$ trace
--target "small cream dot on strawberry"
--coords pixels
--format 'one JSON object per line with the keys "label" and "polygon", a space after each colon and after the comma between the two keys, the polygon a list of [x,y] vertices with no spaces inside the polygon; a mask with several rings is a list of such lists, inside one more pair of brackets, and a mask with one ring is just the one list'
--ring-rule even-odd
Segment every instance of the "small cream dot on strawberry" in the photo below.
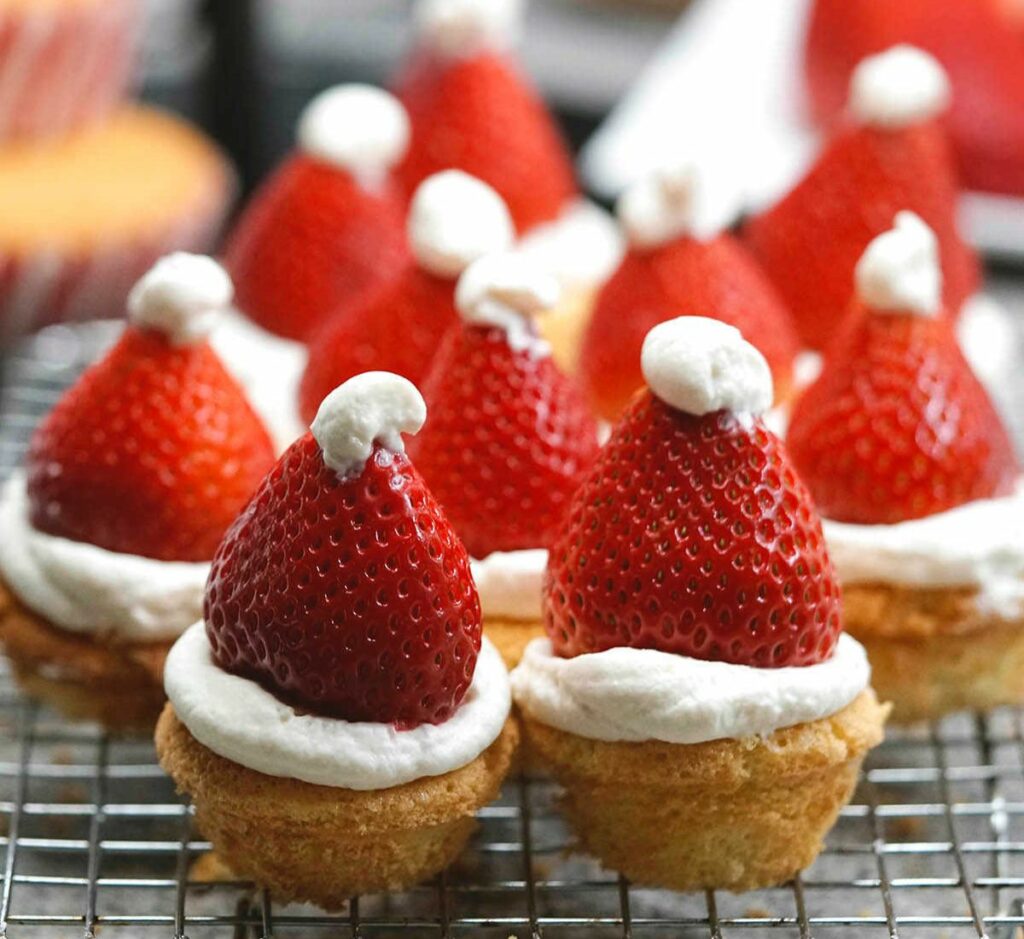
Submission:
{"label": "small cream dot on strawberry", "polygon": [[505,203],[493,188],[460,170],[448,170],[429,177],[417,189],[411,204],[408,221],[409,239],[414,255],[422,267],[440,277],[456,278],[475,260],[486,255],[507,250],[511,247],[514,236],[513,224]]}
{"label": "small cream dot on strawberry", "polygon": [[448,57],[461,57],[474,55],[482,51],[493,49],[502,50],[514,45],[520,33],[524,7],[523,0],[420,0],[415,9],[415,16],[419,34],[436,53]]}
{"label": "small cream dot on strawberry", "polygon": [[343,478],[360,473],[372,453],[375,442],[393,453],[404,453],[402,434],[416,434],[426,420],[426,406],[417,388],[408,380],[392,373],[379,371],[360,374],[346,381],[327,396],[321,405],[310,428],[322,451],[324,462]]}
{"label": "small cream dot on strawberry", "polygon": [[853,73],[850,84],[849,109],[855,119],[866,125],[893,130],[930,120],[944,111],[949,106],[951,91],[949,80],[941,64],[930,54],[910,45],[902,44],[862,60]]}
{"label": "small cream dot on strawberry", "polygon": [[941,309],[942,281],[938,253],[938,242],[932,230],[914,213],[905,211],[897,214],[892,229],[876,237],[868,246],[856,267],[855,278],[858,297],[871,309],[879,312],[908,313],[926,316],[937,316]]}
{"label": "small cream dot on strawberry", "polygon": [[550,353],[550,348],[538,335],[532,324],[532,317],[552,308],[558,301],[560,290],[557,279],[526,258],[510,253],[487,255],[473,262],[461,276],[456,289],[456,303],[463,320],[468,323],[499,327],[505,332],[510,346],[517,351],[526,351],[537,355]]}
{"label": "small cream dot on strawberry", "polygon": [[640,355],[644,378],[653,394],[667,404],[681,411],[698,416],[722,410],[742,415],[757,415],[768,409],[773,401],[773,387],[770,369],[762,354],[743,338],[739,330],[718,320],[701,317],[680,317],[655,326],[647,335]]}
{"label": "small cream dot on strawberry", "polygon": [[233,285],[226,271],[210,257],[178,252],[162,258],[135,284],[128,298],[127,307],[130,321],[136,326],[161,332],[174,344],[186,344],[199,341],[208,335],[218,314],[231,304],[233,297]]}
{"label": "small cream dot on strawberry", "polygon": [[346,84],[330,88],[316,96],[307,106],[300,117],[297,133],[299,145],[308,154],[352,173],[362,181],[376,183],[384,179],[389,169],[402,159],[409,144],[410,126],[405,110],[395,97],[382,89],[362,84]]}

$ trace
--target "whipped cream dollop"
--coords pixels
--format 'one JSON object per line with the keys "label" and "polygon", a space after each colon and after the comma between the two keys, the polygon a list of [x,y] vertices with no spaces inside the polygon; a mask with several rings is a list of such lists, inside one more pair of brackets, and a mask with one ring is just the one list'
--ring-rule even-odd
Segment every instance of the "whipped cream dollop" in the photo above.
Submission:
{"label": "whipped cream dollop", "polygon": [[771,669],[708,661],[648,649],[620,648],[565,659],[554,654],[549,639],[533,639],[511,677],[514,700],[533,719],[567,732],[595,740],[637,742],[655,740],[678,745],[768,735],[779,729],[831,716],[849,704],[869,685],[870,671],[865,651],[852,637],[842,634],[830,659],[816,665]]}
{"label": "whipped cream dollop", "polygon": [[17,472],[5,485],[0,498],[0,576],[21,603],[57,627],[76,633],[105,635],[132,642],[165,640],[180,635],[202,612],[203,596],[210,565],[204,562],[170,562],[117,552],[40,532],[31,525],[25,474]]}
{"label": "whipped cream dollop", "polygon": [[520,35],[524,5],[523,0],[419,0],[414,9],[417,31],[422,39],[435,53],[448,58],[469,57],[488,50],[503,50],[515,45]]}
{"label": "whipped cream dollop", "polygon": [[878,583],[927,588],[975,588],[978,604],[983,610],[1010,620],[1024,616],[1024,479],[1013,494],[1002,498],[979,500],[938,514],[892,524],[863,525],[823,520],[823,528],[830,556],[842,584]]}
{"label": "whipped cream dollop", "polygon": [[418,433],[426,418],[426,406],[418,389],[407,379],[389,372],[373,371],[354,376],[330,393],[321,404],[310,428],[323,453],[324,462],[343,478],[361,472],[377,443],[393,453],[405,453],[402,435]]}
{"label": "whipped cream dollop", "polygon": [[549,553],[544,549],[526,549],[507,552],[493,552],[483,559],[471,559],[471,572],[477,588],[484,617],[522,621],[539,621],[542,617],[542,590]]}
{"label": "whipped cream dollop", "polygon": [[307,106],[300,117],[297,132],[299,147],[310,155],[351,173],[362,182],[375,186],[384,179],[389,169],[399,162],[405,154],[410,138],[410,124],[405,110],[396,98],[384,90],[366,84],[346,84],[330,88],[316,96]]}
{"label": "whipped cream dollop", "polygon": [[668,405],[689,414],[701,415],[724,409],[741,416],[761,414],[772,405],[773,385],[770,370],[762,354],[743,338],[739,330],[718,320],[702,317],[680,317],[657,325],[647,335],[642,346],[641,363],[643,376],[652,393]]}
{"label": "whipped cream dollop", "polygon": [[861,61],[852,74],[850,84],[849,109],[855,119],[865,125],[886,129],[897,129],[926,121],[940,114],[948,107],[951,96],[950,82],[941,64],[930,54],[911,45],[901,44]]}
{"label": "whipped cream dollop", "polygon": [[417,188],[410,206],[408,221],[408,236],[413,253],[421,267],[439,277],[456,278],[475,260],[488,254],[506,251],[511,247],[514,237],[513,222],[504,201],[494,189],[476,178],[457,170],[447,170],[430,176]]}
{"label": "whipped cream dollop", "polygon": [[420,778],[445,774],[471,763],[498,738],[511,710],[509,677],[497,650],[484,638],[470,688],[453,716],[441,725],[424,724],[409,730],[397,730],[390,724],[350,721],[297,712],[254,681],[225,672],[213,661],[204,623],[198,621],[186,631],[168,654],[164,676],[165,690],[178,718],[198,741],[219,755],[261,773],[321,785],[356,790],[386,789]]}
{"label": "whipped cream dollop", "polygon": [[866,306],[878,312],[909,313],[932,317],[937,316],[941,309],[941,274],[936,235],[914,212],[902,211],[896,215],[893,228],[872,239],[855,267],[855,283],[858,296]]}

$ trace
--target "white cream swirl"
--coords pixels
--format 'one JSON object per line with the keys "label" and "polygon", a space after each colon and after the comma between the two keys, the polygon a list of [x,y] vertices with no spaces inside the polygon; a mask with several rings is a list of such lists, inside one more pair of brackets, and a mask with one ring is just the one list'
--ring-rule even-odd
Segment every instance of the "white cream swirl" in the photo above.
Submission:
{"label": "white cream swirl", "polygon": [[542,616],[542,592],[544,576],[547,567],[548,553],[545,549],[527,549],[507,552],[493,552],[482,560],[472,559],[471,570],[477,588],[484,617],[526,621],[539,621]]}
{"label": "white cream swirl", "polygon": [[389,788],[420,778],[445,774],[469,764],[498,738],[511,710],[509,676],[496,649],[484,638],[471,687],[451,719],[439,725],[424,724],[409,730],[397,730],[388,723],[356,722],[297,712],[254,681],[225,672],[213,660],[203,621],[190,627],[174,646],[167,659],[164,676],[165,690],[178,718],[201,744],[226,758],[261,773],[328,786],[362,791]]}
{"label": "white cream swirl", "polygon": [[649,649],[617,648],[567,659],[554,655],[549,639],[533,639],[511,677],[514,700],[533,719],[578,736],[605,741],[661,741],[680,745],[769,734],[779,729],[830,716],[849,704],[869,685],[870,671],[864,649],[850,636],[842,634],[831,658],[812,666],[766,669],[696,659]]}
{"label": "white cream swirl", "polygon": [[19,472],[8,481],[0,498],[0,575],[21,603],[56,626],[78,633],[107,635],[134,642],[170,639],[180,635],[202,612],[203,595],[210,564],[206,562],[171,562],[116,552],[40,532],[31,525],[25,476]]}
{"label": "white cream swirl", "polygon": [[998,499],[980,500],[938,514],[893,524],[865,525],[822,520],[828,551],[842,583],[884,583],[925,588],[976,588],[979,607],[1009,620],[1024,617],[1024,480],[1012,495]]}

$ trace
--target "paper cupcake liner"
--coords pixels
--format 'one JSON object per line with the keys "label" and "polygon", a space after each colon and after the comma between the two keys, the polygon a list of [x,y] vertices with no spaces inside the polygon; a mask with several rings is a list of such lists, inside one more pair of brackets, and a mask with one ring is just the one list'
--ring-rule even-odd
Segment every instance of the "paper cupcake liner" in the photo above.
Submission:
{"label": "paper cupcake liner", "polygon": [[134,76],[140,11],[138,0],[97,0],[93,2],[62,5],[20,5],[12,10],[0,10],[0,141],[42,138],[60,134],[106,115],[123,97]]}

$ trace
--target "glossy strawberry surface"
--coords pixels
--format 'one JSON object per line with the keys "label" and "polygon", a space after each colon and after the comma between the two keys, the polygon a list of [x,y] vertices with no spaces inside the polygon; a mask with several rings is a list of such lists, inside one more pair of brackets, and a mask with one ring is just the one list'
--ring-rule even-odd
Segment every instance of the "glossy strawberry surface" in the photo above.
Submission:
{"label": "glossy strawberry surface", "polygon": [[261,186],[241,216],[227,243],[225,262],[236,286],[236,304],[247,316],[271,332],[297,340],[307,340],[335,311],[359,301],[366,293],[393,278],[409,262],[403,205],[389,182],[375,189],[360,184],[346,172],[298,153],[292,156]]}
{"label": "glossy strawberry surface", "polygon": [[840,593],[811,498],[791,465],[784,446],[757,418],[746,424],[724,411],[697,417],[674,410],[644,390],[622,416],[589,475],[572,500],[568,521],[551,549],[545,588],[545,624],[557,655],[569,657],[621,646],[655,649],[702,659],[765,667],[802,666],[824,661],[831,653],[841,630]]}
{"label": "glossy strawberry surface", "polygon": [[897,211],[912,210],[935,232],[939,242],[946,306],[955,316],[977,286],[979,273],[976,256],[958,235],[956,220],[957,188],[947,141],[939,124],[931,123],[893,132],[863,128],[843,130],[833,138],[806,177],[776,206],[751,220],[744,231],[748,243],[791,311],[803,343],[813,348],[825,348],[842,323],[853,294],[855,266],[872,238],[890,229]]}
{"label": "glossy strawberry surface", "polygon": [[205,619],[215,661],[226,670],[258,681],[281,699],[301,709],[346,720],[392,723],[401,728],[444,721],[453,713],[471,684],[481,641],[481,613],[466,551],[409,459],[376,448],[362,472],[344,480],[325,465],[317,442],[307,433],[285,453],[226,536],[214,559],[205,597]]}
{"label": "glossy strawberry surface", "polygon": [[118,343],[63,396],[33,435],[26,461],[32,524],[41,531],[115,551],[170,561],[208,561],[224,533],[274,462],[273,443],[245,397],[206,342],[176,346],[159,334],[129,326]]}
{"label": "glossy strawberry surface", "polygon": [[489,184],[505,199],[519,233],[557,217],[577,193],[568,147],[538,94],[509,59],[491,53],[441,62],[425,54],[416,55],[396,80],[395,92],[406,108],[412,125],[411,145],[396,174],[409,196],[426,177],[446,169],[460,169]]}
{"label": "glossy strawberry surface", "polygon": [[729,235],[721,235],[706,242],[684,237],[651,250],[630,249],[619,268],[600,292],[582,344],[579,369],[581,382],[594,409],[608,420],[615,420],[643,382],[639,356],[645,336],[655,325],[678,316],[696,315],[713,317],[734,326],[764,355],[771,369],[777,398],[785,398],[790,387],[792,364],[798,345],[790,315],[771,283],[742,245]]}
{"label": "glossy strawberry surface", "polygon": [[554,537],[575,488],[597,452],[597,426],[576,385],[558,369],[549,356],[511,349],[502,330],[468,325],[452,329],[423,387],[428,416],[425,426],[410,444],[410,453],[473,557],[483,558],[492,552],[547,547]]}
{"label": "glossy strawberry surface", "polygon": [[1020,472],[1009,436],[987,394],[964,359],[947,318],[878,314],[856,309],[826,357],[823,373],[798,401],[786,437],[791,454],[825,518],[864,524],[891,524],[940,512],[976,500],[1009,494]]}

